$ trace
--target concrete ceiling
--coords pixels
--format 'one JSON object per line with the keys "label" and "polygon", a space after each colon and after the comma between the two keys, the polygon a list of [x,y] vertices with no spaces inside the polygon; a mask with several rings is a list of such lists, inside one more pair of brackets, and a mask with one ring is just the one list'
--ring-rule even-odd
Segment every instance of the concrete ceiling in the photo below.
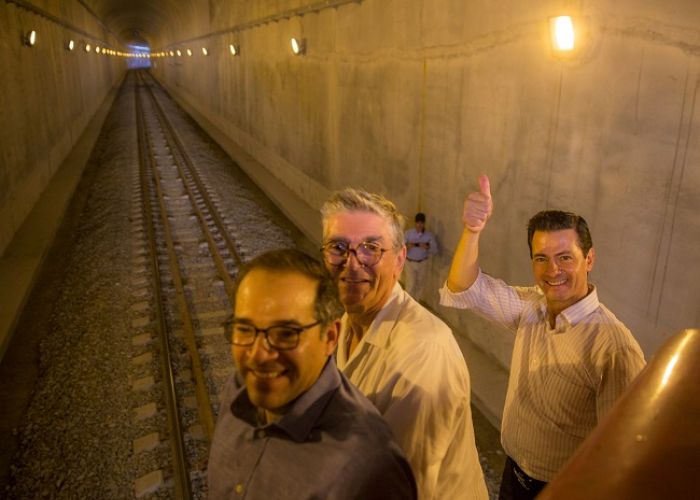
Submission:
{"label": "concrete ceiling", "polygon": [[209,6],[208,0],[79,0],[96,14],[116,37],[124,44],[133,44],[146,45],[155,48],[173,41],[172,37],[181,28],[188,25],[193,19],[201,18],[202,8],[208,12]]}

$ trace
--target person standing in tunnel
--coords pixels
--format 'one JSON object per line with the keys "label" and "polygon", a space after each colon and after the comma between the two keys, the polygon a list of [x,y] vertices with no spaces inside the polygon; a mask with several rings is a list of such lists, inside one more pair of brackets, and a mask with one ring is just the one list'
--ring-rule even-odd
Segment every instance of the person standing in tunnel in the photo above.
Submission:
{"label": "person standing in tunnel", "polygon": [[379,195],[356,189],[347,188],[332,195],[322,208],[323,226],[323,255],[327,268],[337,281],[345,313],[342,320],[336,357],[339,368],[375,405],[386,420],[411,464],[421,499],[487,499],[488,495],[477,453],[470,404],[470,381],[465,360],[449,327],[413,299],[398,282],[406,256],[403,232],[403,219],[392,202]]}
{"label": "person standing in tunnel", "polygon": [[438,250],[438,246],[434,234],[425,228],[426,218],[424,213],[419,212],[414,217],[415,227],[405,232],[405,242],[407,249],[407,254],[404,271],[405,281],[405,288],[408,293],[417,300],[421,299],[426,279],[428,274],[429,262],[429,258],[437,254]]}
{"label": "person standing in tunnel", "polygon": [[236,368],[223,390],[219,415],[211,446],[208,468],[209,499],[247,498],[252,499],[298,498],[402,500],[416,498],[416,487],[410,466],[387,425],[370,401],[339,372],[332,355],[336,346],[342,311],[336,286],[321,262],[297,250],[281,249],[262,254],[245,265],[237,275],[233,315],[226,328]]}
{"label": "person standing in tunnel", "polygon": [[587,280],[596,258],[588,225],[582,217],[571,213],[551,210],[540,212],[530,219],[527,230],[528,243],[536,287],[513,287],[482,272],[478,262],[480,236],[493,210],[489,179],[483,174],[479,179],[480,190],[467,196],[462,217],[463,229],[446,282],[440,291],[442,305],[469,310],[514,332],[515,339],[501,430],[501,439],[507,458],[500,489],[500,499],[532,499],[550,481],[645,365],[643,353],[629,330],[598,299],[597,288]]}

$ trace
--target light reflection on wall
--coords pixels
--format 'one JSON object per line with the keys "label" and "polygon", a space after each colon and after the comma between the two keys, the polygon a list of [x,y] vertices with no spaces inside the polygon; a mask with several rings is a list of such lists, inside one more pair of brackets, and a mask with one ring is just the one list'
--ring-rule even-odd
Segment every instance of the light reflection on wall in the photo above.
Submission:
{"label": "light reflection on wall", "polygon": [[[131,57],[127,58],[128,64],[128,69],[145,68],[151,68],[151,62],[149,57]],[[136,54],[150,54],[150,47],[147,46],[129,45],[129,52]]]}

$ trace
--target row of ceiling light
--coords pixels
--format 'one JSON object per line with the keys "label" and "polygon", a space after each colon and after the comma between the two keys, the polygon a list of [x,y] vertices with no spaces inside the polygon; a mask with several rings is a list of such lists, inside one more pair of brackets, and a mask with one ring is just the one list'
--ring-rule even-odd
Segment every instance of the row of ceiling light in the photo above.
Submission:
{"label": "row of ceiling light", "polygon": [[[184,55],[189,56],[193,55],[193,50],[188,48],[186,49],[171,49],[148,54],[148,57],[180,57]],[[290,41],[290,47],[293,54],[298,55],[304,54],[306,50],[306,43],[305,39],[291,38]],[[229,44],[229,52],[234,56],[240,55],[240,46],[237,44]],[[209,55],[209,49],[205,47],[201,47],[201,53],[205,56]]]}
{"label": "row of ceiling light", "polygon": [[[182,50],[181,49],[162,51],[154,53],[140,52],[127,52],[119,51],[106,47],[94,46],[95,54],[115,55],[113,56],[128,57],[146,58],[157,57],[179,57],[183,55],[192,56],[194,52],[189,48]],[[290,38],[290,46],[293,54],[298,55],[305,53],[306,43],[304,39]],[[24,35],[23,40],[24,44],[30,47],[35,46],[37,41],[37,34],[36,30],[31,30]],[[229,50],[232,55],[236,56],[240,54],[240,46],[236,44],[229,44]],[[76,47],[76,42],[71,39],[65,45],[66,50],[73,51]],[[85,42],[83,45],[84,52],[91,52],[93,48],[90,43]],[[205,47],[201,47],[201,51],[204,56],[209,55],[209,50]]]}

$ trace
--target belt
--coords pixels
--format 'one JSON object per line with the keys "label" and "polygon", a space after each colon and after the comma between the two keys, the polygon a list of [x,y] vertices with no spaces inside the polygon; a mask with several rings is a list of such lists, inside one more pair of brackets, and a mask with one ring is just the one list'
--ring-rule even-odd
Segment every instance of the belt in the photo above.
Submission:
{"label": "belt", "polygon": [[414,259],[407,258],[408,261],[416,263],[419,263],[424,261],[428,259],[426,258],[418,260],[414,260]]}

